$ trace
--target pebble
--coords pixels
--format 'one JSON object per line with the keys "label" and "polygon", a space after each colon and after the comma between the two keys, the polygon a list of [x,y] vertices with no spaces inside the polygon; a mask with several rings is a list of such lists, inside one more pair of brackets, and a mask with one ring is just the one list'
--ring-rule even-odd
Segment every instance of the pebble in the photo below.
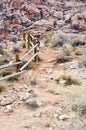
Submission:
{"label": "pebble", "polygon": [[18,94],[19,100],[24,101],[30,98],[30,94],[27,92],[19,92]]}
{"label": "pebble", "polygon": [[35,77],[32,77],[30,82],[32,86],[33,85],[36,85],[37,84],[36,79]]}
{"label": "pebble", "polygon": [[5,111],[3,112],[12,112],[13,110],[11,105],[7,105]]}
{"label": "pebble", "polygon": [[51,69],[47,68],[46,71],[47,74],[50,74],[54,71]]}
{"label": "pebble", "polygon": [[43,105],[42,101],[36,100],[27,100],[26,103],[26,105],[30,107],[31,109],[35,109]]}
{"label": "pebble", "polygon": [[55,118],[58,118],[58,114],[54,113],[56,114],[53,114],[54,119]]}
{"label": "pebble", "polygon": [[61,120],[65,120],[69,119],[69,116],[65,114],[64,115],[60,115],[59,118]]}
{"label": "pebble", "polygon": [[51,128],[50,126],[49,130],[53,130],[52,126]]}
{"label": "pebble", "polygon": [[32,116],[36,117],[41,117],[41,113],[37,113]]}

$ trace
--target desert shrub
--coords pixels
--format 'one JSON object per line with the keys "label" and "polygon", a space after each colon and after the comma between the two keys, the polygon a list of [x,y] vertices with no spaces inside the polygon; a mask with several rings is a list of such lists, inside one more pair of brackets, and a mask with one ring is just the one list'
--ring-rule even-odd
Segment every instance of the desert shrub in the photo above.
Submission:
{"label": "desert shrub", "polygon": [[1,55],[5,55],[8,56],[7,52],[5,51],[6,50],[0,47],[0,53]]}
{"label": "desert shrub", "polygon": [[[13,67],[8,67],[10,68],[5,68],[0,71],[0,77],[5,77],[5,76],[13,74],[15,72],[15,68]],[[15,76],[11,77],[5,80],[8,81],[12,81],[10,82],[17,81],[18,81],[19,76]]]}
{"label": "desert shrub", "polygon": [[20,48],[19,48],[15,46],[13,48],[12,46],[11,52],[14,53],[19,53],[20,52]]}
{"label": "desert shrub", "polygon": [[68,55],[70,55],[73,51],[74,49],[72,45],[71,44],[67,44],[63,46],[63,54]]}
{"label": "desert shrub", "polygon": [[25,48],[26,41],[21,39],[20,38],[17,42],[17,44],[21,46],[21,48]]}
{"label": "desert shrub", "polygon": [[63,75],[62,78],[62,79],[66,81],[65,84],[66,85],[72,85],[72,84],[76,85],[80,85],[80,83],[77,79],[76,77],[72,76]]}
{"label": "desert shrub", "polygon": [[[7,47],[5,43],[0,43],[0,49],[6,49],[6,47]],[[0,42],[1,42],[1,41],[0,40]]]}
{"label": "desert shrub", "polygon": [[6,80],[2,80],[1,82],[0,80],[0,93],[4,91],[5,91],[5,89],[11,85],[13,85],[11,83]]}
{"label": "desert shrub", "polygon": [[6,55],[2,56],[0,56],[0,65],[2,65],[8,63],[9,63],[9,57]]}
{"label": "desert shrub", "polygon": [[72,43],[73,47],[84,45],[85,45],[85,41],[83,40],[79,37],[75,38],[74,38]]}
{"label": "desert shrub", "polygon": [[59,31],[56,33],[51,35],[50,37],[46,38],[46,42],[45,42],[48,46],[53,47],[62,47],[64,44],[69,42],[69,40],[65,34],[60,31]]}
{"label": "desert shrub", "polygon": [[58,36],[56,36],[54,35],[51,40],[52,45],[50,46],[53,47],[62,47],[64,44],[63,40]]}
{"label": "desert shrub", "polygon": [[86,114],[86,104],[82,104],[84,103],[80,104],[76,103],[78,104],[73,104],[72,106],[72,110],[79,113],[81,115],[85,116]]}
{"label": "desert shrub", "polygon": [[41,34],[40,39],[41,39],[45,42],[42,42],[47,46],[49,46],[50,40],[53,34],[52,32],[45,32]]}
{"label": "desert shrub", "polygon": [[82,55],[83,51],[83,48],[79,47],[76,47],[74,51],[75,55]]}
{"label": "desert shrub", "polygon": [[19,76],[15,76],[8,78],[7,81],[14,82],[14,81],[18,81],[19,80]]}
{"label": "desert shrub", "polygon": [[34,109],[38,108],[39,106],[37,102],[38,101],[33,100],[29,101],[27,99],[26,104],[29,108]]}
{"label": "desert shrub", "polygon": [[13,73],[13,68],[5,68],[1,70],[0,73],[0,77],[3,77],[9,75]]}
{"label": "desert shrub", "polygon": [[86,69],[86,58],[83,58],[83,59],[79,61],[79,67],[81,68],[85,67]]}
{"label": "desert shrub", "polygon": [[10,50],[12,53],[17,53],[21,52],[22,47],[23,49],[22,44],[19,44],[17,43],[11,47]]}
{"label": "desert shrub", "polygon": [[80,83],[77,77],[75,76],[74,75],[72,70],[71,69],[68,69],[64,70],[60,70],[58,73],[58,78],[57,79],[60,83],[61,80],[66,82],[63,82],[65,86],[66,85],[72,85],[72,84],[76,85],[80,85]]}
{"label": "desert shrub", "polygon": [[58,35],[65,43],[69,43],[70,42],[71,43],[70,39],[68,38],[66,34],[59,30],[58,31]]}
{"label": "desert shrub", "polygon": [[59,63],[63,63],[71,61],[71,59],[67,56],[62,56],[64,55],[57,57],[55,61],[55,65]]}

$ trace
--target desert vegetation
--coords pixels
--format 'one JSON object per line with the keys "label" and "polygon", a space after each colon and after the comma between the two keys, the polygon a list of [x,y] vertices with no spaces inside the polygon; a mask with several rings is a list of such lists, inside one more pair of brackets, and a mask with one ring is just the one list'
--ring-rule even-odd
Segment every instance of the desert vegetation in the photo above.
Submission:
{"label": "desert vegetation", "polygon": [[[86,14],[86,0],[28,0],[20,0],[22,1],[15,0],[11,1],[7,0],[2,0],[4,1],[0,1],[0,67],[7,64],[9,65],[15,62],[21,62],[21,64],[17,66],[6,67],[0,68],[0,79],[3,79],[3,77],[6,77],[15,73],[19,73],[21,75],[14,76],[0,81],[0,130],[37,130],[86,130]],[[33,50],[34,51],[23,60],[22,61],[22,57],[31,49],[28,43],[32,44],[27,34],[30,34],[33,41],[40,41],[39,47]],[[25,68],[23,72],[21,69],[34,54],[35,52],[39,52],[39,56],[35,62],[35,58]]]}

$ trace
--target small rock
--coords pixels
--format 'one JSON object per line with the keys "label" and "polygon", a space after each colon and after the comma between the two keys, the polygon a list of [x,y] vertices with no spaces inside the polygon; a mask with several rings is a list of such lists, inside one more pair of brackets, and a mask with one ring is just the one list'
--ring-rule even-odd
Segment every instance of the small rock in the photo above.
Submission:
{"label": "small rock", "polygon": [[19,94],[18,95],[20,100],[23,101],[27,100],[30,96],[31,95],[27,92],[23,93],[25,92],[19,92]]}
{"label": "small rock", "polygon": [[11,105],[7,105],[5,111],[3,112],[12,112],[13,111]]}
{"label": "small rock", "polygon": [[36,113],[35,115],[34,113],[34,117],[41,117],[41,113]]}
{"label": "small rock", "polygon": [[67,82],[65,80],[61,80],[58,82],[62,85],[63,85]]}
{"label": "small rock", "polygon": [[32,77],[31,82],[30,80],[31,85],[36,85],[37,81],[36,83],[36,78],[34,77]]}
{"label": "small rock", "polygon": [[48,123],[44,126],[49,127],[50,127],[50,123]]}
{"label": "small rock", "polygon": [[60,115],[59,118],[61,120],[65,120],[69,119],[69,116],[68,116],[64,114],[65,115]]}
{"label": "small rock", "polygon": [[28,105],[31,109],[35,109],[41,106],[42,106],[42,102],[38,100],[28,100],[26,101],[27,107]]}
{"label": "small rock", "polygon": [[56,114],[53,114],[53,117],[56,118],[58,117],[58,114],[54,113]]}
{"label": "small rock", "polygon": [[2,99],[0,104],[2,105],[0,106],[5,106],[13,103],[14,101],[14,99],[10,98],[4,98]]}
{"label": "small rock", "polygon": [[49,130],[53,130],[52,126],[51,128],[50,126]]}
{"label": "small rock", "polygon": [[48,74],[52,73],[52,69],[47,68],[46,71]]}
{"label": "small rock", "polygon": [[78,68],[79,64],[76,60],[74,63],[73,61],[69,67],[72,69],[74,69]]}

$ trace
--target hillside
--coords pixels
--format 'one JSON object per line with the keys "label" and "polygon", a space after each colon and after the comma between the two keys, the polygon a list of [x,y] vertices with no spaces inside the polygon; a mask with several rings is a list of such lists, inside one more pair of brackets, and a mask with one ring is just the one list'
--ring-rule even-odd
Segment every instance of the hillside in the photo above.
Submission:
{"label": "hillside", "polygon": [[[9,79],[0,81],[0,130],[86,130],[86,1],[84,0],[37,0],[0,0],[0,65],[6,64],[10,64],[15,61],[15,54],[19,54],[20,59],[28,51],[28,47],[24,48],[23,39],[23,33],[27,32],[31,33],[33,37],[37,38],[40,42],[39,51],[39,61],[37,62],[32,61],[22,74]],[[15,67],[7,67],[9,68],[0,69],[0,78],[15,72]],[[23,64],[27,62],[29,57],[29,55],[25,60]]]}

